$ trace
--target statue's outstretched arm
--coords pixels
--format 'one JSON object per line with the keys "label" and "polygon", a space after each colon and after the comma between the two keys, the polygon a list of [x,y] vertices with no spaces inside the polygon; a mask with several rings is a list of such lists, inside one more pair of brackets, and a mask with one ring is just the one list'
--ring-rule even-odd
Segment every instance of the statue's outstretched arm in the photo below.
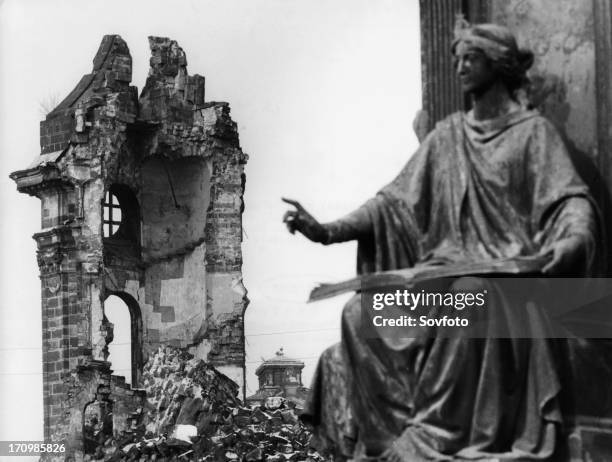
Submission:
{"label": "statue's outstretched arm", "polygon": [[373,225],[369,214],[366,208],[362,206],[344,217],[329,223],[323,225],[327,233],[327,238],[325,244],[339,243],[362,238],[372,234],[373,232]]}
{"label": "statue's outstretched arm", "polygon": [[298,231],[313,242],[317,242],[326,245],[358,239],[371,233],[372,231],[372,224],[368,213],[365,207],[361,207],[348,215],[338,220],[324,224],[320,223],[297,201],[290,199],[282,198],[283,201],[295,207],[295,210],[289,210],[284,214],[283,221],[286,225],[289,231],[293,234]]}

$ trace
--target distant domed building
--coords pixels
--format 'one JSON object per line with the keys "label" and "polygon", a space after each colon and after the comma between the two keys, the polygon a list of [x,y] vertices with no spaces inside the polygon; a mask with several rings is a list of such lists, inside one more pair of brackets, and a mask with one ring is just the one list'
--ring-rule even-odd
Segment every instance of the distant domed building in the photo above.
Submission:
{"label": "distant domed building", "polygon": [[302,408],[309,390],[303,386],[301,373],[305,365],[303,361],[285,356],[283,349],[281,347],[271,359],[264,359],[255,372],[258,378],[259,384],[259,388],[256,393],[246,398],[247,405],[263,405],[268,398],[277,397],[283,397],[289,402],[293,402],[298,407]]}

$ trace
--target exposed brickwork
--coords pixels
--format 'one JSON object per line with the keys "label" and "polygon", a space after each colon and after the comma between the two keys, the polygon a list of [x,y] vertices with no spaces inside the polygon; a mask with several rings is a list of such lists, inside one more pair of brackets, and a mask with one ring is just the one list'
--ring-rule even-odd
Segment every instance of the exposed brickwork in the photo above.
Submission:
{"label": "exposed brickwork", "polygon": [[74,118],[70,115],[57,114],[53,116],[47,117],[46,121],[41,121],[40,126],[40,137],[41,153],[48,153],[61,150],[67,146],[74,128]]}
{"label": "exposed brickwork", "polygon": [[[132,320],[132,357],[134,386],[140,385],[141,369],[149,354],[165,344],[194,350],[206,361],[223,368],[240,386],[244,385],[244,338],[243,315],[247,302],[241,276],[242,213],[246,156],[240,149],[238,134],[227,103],[205,103],[204,77],[188,74],[185,54],[174,40],[150,37],[151,69],[140,99],[136,87],[130,86],[132,61],[126,43],[118,36],[105,36],[95,57],[92,72],[84,76],[70,94],[40,124],[41,155],[39,164],[11,175],[20,191],[41,198],[41,232],[35,235],[41,279],[45,440],[67,440],[69,457],[80,457],[96,445],[96,435],[127,432],[139,425],[144,393],[130,388],[122,377],[113,376],[108,360],[108,345],[113,339],[113,325],[105,318],[104,301],[110,295],[117,295],[127,304]],[[103,201],[109,190],[118,196],[123,217],[120,230],[111,236],[104,236]]]}
{"label": "exposed brickwork", "polygon": [[237,314],[219,316],[218,322],[209,328],[208,338],[213,346],[208,356],[210,363],[214,365],[224,365],[230,363],[240,365],[244,364],[244,345],[243,341],[244,335],[244,324],[243,317]]}

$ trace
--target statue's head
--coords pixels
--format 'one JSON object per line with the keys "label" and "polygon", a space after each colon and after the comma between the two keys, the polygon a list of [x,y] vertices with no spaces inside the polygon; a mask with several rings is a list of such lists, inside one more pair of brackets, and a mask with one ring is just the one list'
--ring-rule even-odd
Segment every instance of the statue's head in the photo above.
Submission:
{"label": "statue's head", "polygon": [[516,39],[508,28],[495,24],[482,24],[470,26],[464,22],[462,27],[455,28],[455,38],[452,45],[452,50],[455,61],[455,69],[460,79],[463,92],[476,93],[484,91],[496,82],[501,81],[507,88],[512,96],[528,82],[526,73],[533,63],[533,55],[531,51],[519,49]]}

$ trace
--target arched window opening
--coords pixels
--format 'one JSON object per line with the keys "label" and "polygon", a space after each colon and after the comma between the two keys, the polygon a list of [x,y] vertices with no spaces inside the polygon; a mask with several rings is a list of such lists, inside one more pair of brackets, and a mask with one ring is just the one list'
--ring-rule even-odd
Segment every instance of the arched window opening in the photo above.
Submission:
{"label": "arched window opening", "polygon": [[105,197],[103,204],[103,237],[107,238],[116,234],[120,227],[122,219],[122,210],[117,196],[109,191],[107,191]]}
{"label": "arched window opening", "polygon": [[102,204],[102,234],[104,239],[105,253],[107,258],[115,257],[132,259],[140,257],[140,208],[135,195],[128,186],[119,184],[112,184],[106,192]]}
{"label": "arched window opening", "polygon": [[142,349],[141,341],[142,325],[139,308],[136,302],[126,294],[115,294],[109,296],[104,303],[104,313],[109,322],[113,324],[113,340],[108,346],[109,354],[108,359],[115,375],[125,376],[126,382],[137,387],[141,367]]}

